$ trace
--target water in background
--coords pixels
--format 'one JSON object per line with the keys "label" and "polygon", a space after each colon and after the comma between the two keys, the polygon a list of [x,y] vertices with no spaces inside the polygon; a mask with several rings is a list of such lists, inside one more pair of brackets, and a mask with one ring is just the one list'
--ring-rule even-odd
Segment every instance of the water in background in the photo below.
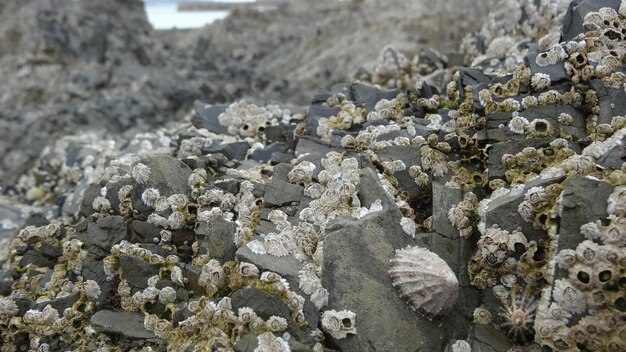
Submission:
{"label": "water in background", "polygon": [[[147,16],[149,21],[155,29],[171,29],[176,28],[181,29],[201,27],[223,18],[228,15],[228,11],[187,12],[177,12],[177,0],[144,0]],[[220,0],[230,2],[248,2],[251,0]]]}

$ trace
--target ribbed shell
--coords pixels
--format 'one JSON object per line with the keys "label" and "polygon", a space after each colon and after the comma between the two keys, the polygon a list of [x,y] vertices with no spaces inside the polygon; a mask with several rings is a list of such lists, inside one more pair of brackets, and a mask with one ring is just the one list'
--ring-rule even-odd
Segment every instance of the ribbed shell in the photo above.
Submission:
{"label": "ribbed shell", "polygon": [[395,258],[391,260],[391,268],[389,272],[394,286],[398,288],[400,296],[409,303],[412,309],[430,320],[446,314],[456,302],[458,294],[458,281],[454,273],[445,261],[436,254],[428,250],[415,246],[397,250]]}

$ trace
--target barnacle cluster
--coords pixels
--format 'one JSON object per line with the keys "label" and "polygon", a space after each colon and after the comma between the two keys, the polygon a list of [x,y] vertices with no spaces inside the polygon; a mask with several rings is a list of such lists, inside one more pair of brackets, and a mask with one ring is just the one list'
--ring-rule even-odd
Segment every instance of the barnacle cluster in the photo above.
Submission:
{"label": "barnacle cluster", "polygon": [[563,249],[556,255],[556,265],[565,272],[562,277],[555,280],[552,292],[544,292],[538,310],[535,326],[538,341],[556,350],[597,350],[618,351],[626,348],[626,343],[623,338],[625,331],[622,322],[625,317],[626,300],[624,296],[624,281],[626,250],[623,234],[626,229],[624,225],[623,197],[624,186],[617,186],[607,201],[609,215],[607,219],[589,223],[582,225],[580,231],[588,239],[578,244],[575,249]]}

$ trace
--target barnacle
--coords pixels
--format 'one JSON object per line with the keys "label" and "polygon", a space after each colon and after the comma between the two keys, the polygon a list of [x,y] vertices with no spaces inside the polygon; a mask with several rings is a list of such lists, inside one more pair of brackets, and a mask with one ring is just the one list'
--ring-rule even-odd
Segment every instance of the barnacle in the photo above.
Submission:
{"label": "barnacle", "polygon": [[487,309],[481,306],[481,307],[476,308],[473,313],[473,318],[475,323],[484,325],[489,324],[491,324],[492,320],[492,316],[491,312]]}
{"label": "barnacle", "polygon": [[150,168],[146,165],[142,163],[138,163],[133,167],[132,172],[132,176],[135,181],[140,184],[143,184],[148,181],[148,180],[150,176],[151,172]]}
{"label": "barnacle", "polygon": [[158,189],[151,188],[147,188],[142,194],[141,198],[144,203],[145,204],[150,207],[154,206],[156,201],[160,196]]}
{"label": "barnacle", "polygon": [[291,351],[288,344],[285,340],[280,337],[276,336],[270,332],[265,332],[257,336],[257,346],[254,350],[254,352],[286,352]]}
{"label": "barnacle", "polygon": [[550,87],[551,83],[550,76],[546,74],[541,73],[537,73],[531,77],[531,84],[534,90],[541,91],[546,89]]}
{"label": "barnacle", "polygon": [[511,131],[517,134],[524,134],[524,132],[526,127],[529,123],[527,119],[514,113],[514,115],[510,121],[509,122],[508,126]]}
{"label": "barnacle", "polygon": [[472,350],[471,346],[467,341],[463,340],[456,340],[451,346],[451,348],[452,352],[471,352]]}
{"label": "barnacle", "polygon": [[336,339],[341,339],[346,338],[348,334],[357,334],[355,323],[356,314],[347,310],[340,311],[330,310],[323,312],[321,315],[321,323],[322,329]]}
{"label": "barnacle", "polygon": [[83,283],[83,287],[82,288],[85,295],[88,299],[93,300],[97,300],[101,293],[101,291],[99,286],[96,281],[90,280],[88,280]]}

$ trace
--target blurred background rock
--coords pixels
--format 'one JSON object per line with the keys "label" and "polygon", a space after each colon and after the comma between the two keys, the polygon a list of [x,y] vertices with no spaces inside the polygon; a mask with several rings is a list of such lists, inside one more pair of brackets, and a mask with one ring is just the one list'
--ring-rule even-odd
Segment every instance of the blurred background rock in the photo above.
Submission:
{"label": "blurred background rock", "polygon": [[154,30],[147,18],[143,0],[78,1],[58,0],[0,0],[0,143],[0,185],[5,187],[14,183],[44,148],[61,135],[79,133],[85,129],[118,135],[134,133],[180,119],[190,111],[194,102],[221,103],[247,98],[261,102],[276,101],[301,107],[309,102],[317,88],[351,80],[360,68],[371,69],[382,48],[389,45],[410,55],[428,46],[445,53],[454,52],[465,34],[480,28],[494,0],[414,1],[400,0],[297,1],[274,10],[236,9],[226,18],[201,28],[182,30]]}

